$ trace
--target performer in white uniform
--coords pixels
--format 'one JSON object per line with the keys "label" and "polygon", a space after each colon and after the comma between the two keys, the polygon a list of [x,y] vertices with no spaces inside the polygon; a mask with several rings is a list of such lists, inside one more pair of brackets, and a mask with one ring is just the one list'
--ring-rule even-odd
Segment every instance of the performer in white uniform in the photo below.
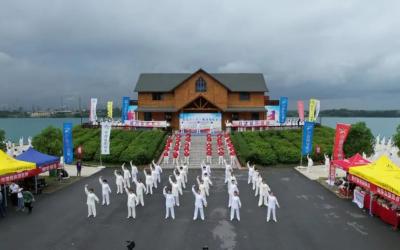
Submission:
{"label": "performer in white uniform", "polygon": [[183,163],[183,169],[185,173],[184,177],[185,179],[186,184],[188,181],[187,177],[188,175],[189,168],[188,163]]}
{"label": "performer in white uniform", "polygon": [[125,166],[125,163],[123,163],[121,167],[123,172],[123,182],[124,188],[130,188],[130,181],[131,175],[129,169],[128,170]]}
{"label": "performer in white uniform", "polygon": [[85,188],[85,192],[87,196],[88,215],[89,218],[91,216],[96,217],[96,206],[95,204],[96,202],[99,203],[99,199],[98,198],[94,192],[95,191],[91,188],[92,189],[88,189],[88,185],[86,183]]}
{"label": "performer in white uniform", "polygon": [[134,220],[136,218],[136,214],[135,207],[137,206],[138,202],[137,197],[133,191],[132,189],[129,189],[125,187],[125,189],[127,196],[127,202],[128,214],[127,218],[128,220],[131,216]]}
{"label": "performer in white uniform", "polygon": [[213,185],[210,179],[210,178],[207,173],[203,173],[205,174],[202,177],[203,183],[204,181],[205,191],[206,195],[209,196],[210,185],[211,186]]}
{"label": "performer in white uniform", "polygon": [[147,171],[145,170],[143,170],[145,177],[146,190],[146,194],[149,194],[149,192],[152,196],[153,192],[153,184],[154,186],[153,181],[154,181],[153,177],[151,173],[147,173]]}
{"label": "performer in white uniform", "polygon": [[230,216],[230,218],[231,222],[234,218],[234,215],[236,215],[237,220],[240,221],[240,213],[239,209],[241,208],[241,203],[240,199],[238,195],[238,192],[235,192],[233,198],[232,197],[232,202]]}
{"label": "performer in white uniform", "polygon": [[259,173],[258,169],[254,168],[254,171],[252,177],[252,189],[254,190],[256,189],[256,185],[259,174]]}
{"label": "performer in white uniform", "polygon": [[267,218],[267,222],[269,222],[270,218],[271,210],[273,215],[273,219],[276,223],[277,222],[276,215],[276,205],[278,208],[280,207],[278,202],[277,199],[272,192],[271,192],[268,197],[268,203]]}
{"label": "performer in white uniform", "polygon": [[117,194],[123,194],[123,187],[124,179],[122,175],[116,170],[115,169],[114,174],[116,178]]}
{"label": "performer in white uniform", "polygon": [[270,188],[267,183],[263,180],[260,186],[260,192],[258,206],[262,206],[263,205],[267,206],[268,198],[270,190]]}
{"label": "performer in white uniform", "polygon": [[232,169],[231,165],[229,164],[224,160],[225,166],[225,183],[228,183],[229,180],[231,175]]}
{"label": "performer in white uniform", "polygon": [[206,199],[206,195],[204,181],[199,178],[199,176],[196,177],[199,188],[200,193],[204,198],[205,199]]}
{"label": "performer in white uniform", "polygon": [[108,183],[106,179],[102,179],[102,176],[100,176],[99,179],[100,185],[101,183],[102,191],[102,205],[105,205],[106,203],[107,207],[110,203],[110,198],[111,190]]}
{"label": "performer in white uniform", "polygon": [[307,154],[308,166],[307,170],[310,171],[312,166],[313,166],[313,162],[312,158],[308,155]]}
{"label": "performer in white uniform", "polygon": [[200,190],[195,190],[195,185],[193,185],[192,188],[192,192],[195,197],[195,207],[193,220],[196,220],[198,216],[198,211],[200,211],[200,216],[203,221],[204,219],[204,208],[202,208],[207,206],[207,203],[203,195],[201,195]]}
{"label": "performer in white uniform", "polygon": [[132,164],[132,161],[130,161],[131,168],[131,172],[132,182],[135,182],[137,179],[138,172],[138,168],[136,166]]}
{"label": "performer in white uniform", "polygon": [[162,182],[161,181],[161,177],[162,169],[160,165],[156,164],[154,160],[153,159],[152,163],[156,172],[156,175],[158,183]]}
{"label": "performer in white uniform", "polygon": [[172,175],[169,176],[169,180],[171,187],[172,192],[171,192],[175,199],[175,204],[178,206],[180,206],[179,201],[179,183],[178,185],[177,181],[173,181],[171,178],[172,176]]}
{"label": "performer in white uniform", "polygon": [[236,182],[235,180],[231,180],[231,185],[230,183],[228,192],[229,196],[228,207],[231,207],[232,205],[233,198],[235,193],[239,194],[239,191],[237,187]]}
{"label": "performer in white uniform", "polygon": [[185,188],[186,186],[184,182],[183,178],[180,174],[178,170],[177,172],[176,168],[173,172],[174,175],[177,183],[178,185],[178,189],[180,194],[182,195],[183,193],[182,189],[183,187]]}
{"label": "performer in white uniform", "polygon": [[252,167],[249,162],[247,162],[248,172],[248,184],[252,183],[254,170],[255,170],[254,168],[255,166],[253,165]]}
{"label": "performer in white uniform", "polygon": [[187,178],[187,174],[183,166],[176,166],[177,171],[178,171],[180,176],[182,177],[182,182],[183,180],[182,184],[183,188],[186,188]]}
{"label": "performer in white uniform", "polygon": [[[328,155],[326,154],[324,154],[325,162],[325,168],[329,168],[330,166],[330,160]],[[365,154],[364,151],[363,153]]]}
{"label": "performer in white uniform", "polygon": [[174,207],[175,205],[175,199],[173,195],[171,194],[171,190],[167,189],[166,185],[163,190],[163,194],[165,197],[166,214],[165,219],[167,219],[170,215],[171,214],[172,219],[175,219]]}
{"label": "performer in white uniform", "polygon": [[260,187],[262,183],[262,179],[263,181],[261,174],[258,174],[258,176],[256,180],[256,185],[255,196],[258,196],[259,194]]}
{"label": "performer in white uniform", "polygon": [[136,190],[136,195],[138,200],[138,204],[139,202],[143,207],[144,205],[144,193],[146,190],[146,186],[142,183],[140,178],[137,180],[135,180]]}

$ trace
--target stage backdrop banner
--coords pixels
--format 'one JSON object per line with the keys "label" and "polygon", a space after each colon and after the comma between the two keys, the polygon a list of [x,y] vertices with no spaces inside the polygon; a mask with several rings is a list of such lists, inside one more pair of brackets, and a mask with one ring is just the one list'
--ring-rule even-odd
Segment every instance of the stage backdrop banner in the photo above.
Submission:
{"label": "stage backdrop banner", "polygon": [[297,103],[298,112],[299,118],[301,121],[304,121],[304,102],[301,100],[300,99]]}
{"label": "stage backdrop banner", "polygon": [[200,128],[201,130],[208,129],[209,129],[211,125],[211,121],[213,124],[214,130],[219,131],[221,130],[222,117],[222,113],[180,113],[179,118],[180,129],[184,128],[185,129],[196,130],[197,128],[197,122],[199,122]]}
{"label": "stage backdrop banner", "polygon": [[282,124],[286,122],[286,118],[288,103],[288,98],[286,97],[280,97],[280,103],[279,108],[280,110],[279,123]]}
{"label": "stage backdrop banner", "polygon": [[309,154],[311,151],[312,153],[313,136],[314,128],[314,124],[313,122],[305,121],[303,128],[302,143],[302,154],[303,156]]}
{"label": "stage backdrop banner", "polygon": [[64,123],[63,126],[63,154],[65,163],[70,164],[73,162],[73,147],[72,130],[73,126],[72,123]]}
{"label": "stage backdrop banner", "polygon": [[122,114],[121,119],[123,124],[127,119],[128,121],[128,111],[129,107],[130,97],[123,97],[122,102]]}
{"label": "stage backdrop banner", "polygon": [[113,114],[113,103],[112,101],[108,101],[107,104],[107,114],[108,118],[111,118],[112,120]]}
{"label": "stage backdrop banner", "polygon": [[129,121],[134,120],[138,119],[137,118],[136,115],[136,111],[138,107],[137,105],[130,105],[128,109],[128,119]]}
{"label": "stage backdrop banner", "polygon": [[346,139],[350,130],[351,126],[352,125],[348,124],[337,123],[336,128],[335,138],[333,152],[333,160],[343,160],[345,157],[343,150],[343,146]]}
{"label": "stage backdrop banner", "polygon": [[307,119],[311,122],[317,121],[316,120],[315,114],[316,104],[316,99],[310,99],[309,104],[309,119]]}
{"label": "stage backdrop banner", "polygon": [[267,119],[269,122],[271,126],[275,126],[279,125],[279,119],[280,113],[279,115],[280,110],[280,106],[265,106],[265,108],[267,111]]}
{"label": "stage backdrop banner", "polygon": [[101,125],[101,154],[104,155],[109,155],[110,153],[110,142],[111,126],[111,122],[102,122]]}
{"label": "stage backdrop banner", "polygon": [[97,98],[91,98],[90,109],[90,115],[89,120],[92,122],[96,122],[97,118],[96,110],[97,108],[97,102],[98,102]]}

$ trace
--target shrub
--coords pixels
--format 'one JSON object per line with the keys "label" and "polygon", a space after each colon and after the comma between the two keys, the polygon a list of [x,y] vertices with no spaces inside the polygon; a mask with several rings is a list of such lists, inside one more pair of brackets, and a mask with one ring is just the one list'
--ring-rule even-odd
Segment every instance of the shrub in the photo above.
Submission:
{"label": "shrub", "polygon": [[394,136],[394,142],[395,146],[397,146],[400,150],[400,125],[399,125],[396,130],[396,134]]}
{"label": "shrub", "polygon": [[35,149],[46,154],[58,156],[61,156],[63,152],[62,132],[61,129],[56,128],[51,126],[50,126],[46,128],[42,131],[42,132],[34,137],[32,141],[32,144]]}
{"label": "shrub", "polygon": [[6,150],[5,139],[5,131],[1,129],[0,130],[0,150],[4,150],[2,151]]}
{"label": "shrub", "polygon": [[375,142],[374,137],[370,129],[366,126],[365,122],[359,122],[352,125],[350,131],[346,140],[344,144],[344,152],[347,158],[348,157],[352,156],[357,153],[361,153],[365,152],[368,155],[372,155],[374,152],[374,144]]}

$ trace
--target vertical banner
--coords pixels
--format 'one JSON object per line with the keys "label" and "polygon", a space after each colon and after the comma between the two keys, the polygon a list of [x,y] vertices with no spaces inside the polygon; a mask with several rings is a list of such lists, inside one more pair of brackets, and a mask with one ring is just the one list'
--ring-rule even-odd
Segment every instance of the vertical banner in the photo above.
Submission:
{"label": "vertical banner", "polygon": [[288,105],[288,98],[286,97],[280,97],[280,103],[279,107],[280,111],[279,122],[280,123],[282,124],[286,122],[286,117]]}
{"label": "vertical banner", "polygon": [[279,124],[280,110],[280,106],[265,106],[265,108],[267,111],[267,119],[269,123],[270,124],[274,126],[280,125]]}
{"label": "vertical banner", "polygon": [[319,115],[320,109],[320,100],[315,100],[315,120],[317,120]]}
{"label": "vertical banner", "polygon": [[302,154],[303,156],[308,154],[312,152],[313,135],[314,127],[314,123],[312,122],[306,121],[304,124],[303,128],[302,143]]}
{"label": "vertical banner", "polygon": [[96,110],[97,108],[97,98],[91,98],[90,107],[90,116],[89,118],[90,122],[96,122],[97,118]]}
{"label": "vertical banner", "polygon": [[343,146],[346,139],[350,130],[351,126],[350,124],[345,124],[339,123],[336,125],[336,129],[335,138],[333,152],[333,160],[343,160],[345,157],[343,150]]}
{"label": "vertical banner", "polygon": [[137,120],[136,109],[137,111],[138,106],[136,105],[130,105],[128,109],[128,119],[129,121],[133,120]]}
{"label": "vertical banner", "polygon": [[63,150],[64,162],[68,164],[71,164],[73,161],[73,150],[72,131],[72,123],[64,123],[63,126]]}
{"label": "vertical banner", "polygon": [[316,120],[315,113],[316,105],[316,101],[318,100],[314,99],[310,99],[309,104],[309,119],[307,119],[311,122],[317,121]]}
{"label": "vertical banner", "polygon": [[299,118],[301,121],[304,121],[304,102],[301,100],[300,99],[297,103],[298,112]]}
{"label": "vertical banner", "polygon": [[108,118],[111,118],[112,120],[113,116],[113,103],[112,101],[108,101],[107,104],[107,114]]}
{"label": "vertical banner", "polygon": [[128,111],[129,107],[130,97],[123,97],[122,102],[122,115],[121,117],[122,123],[125,123],[126,120],[128,120]]}
{"label": "vertical banner", "polygon": [[101,125],[101,154],[104,155],[109,155],[110,153],[110,144],[111,126],[111,122],[102,122]]}

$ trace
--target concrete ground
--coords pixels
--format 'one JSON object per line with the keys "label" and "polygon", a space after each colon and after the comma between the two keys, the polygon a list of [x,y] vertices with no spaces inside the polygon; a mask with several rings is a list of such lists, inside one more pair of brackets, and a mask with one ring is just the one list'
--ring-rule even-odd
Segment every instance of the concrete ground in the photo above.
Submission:
{"label": "concrete ground", "polygon": [[[400,239],[400,232],[396,231],[376,218],[369,217],[349,201],[341,200],[316,182],[309,180],[291,168],[275,169],[265,169],[262,173],[277,196],[281,207],[278,211],[278,223],[266,222],[266,208],[259,208],[253,193],[247,183],[247,171],[235,170],[238,177],[242,205],[240,222],[228,220],[227,197],[226,188],[223,183],[223,171],[214,171],[212,179],[214,183],[206,210],[206,221],[192,221],[194,198],[188,187],[181,198],[181,207],[176,208],[176,221],[164,220],[164,198],[159,187],[153,196],[145,196],[145,207],[137,207],[137,220],[127,220],[126,195],[115,196],[114,176],[111,169],[105,169],[62,190],[52,194],[39,196],[33,214],[29,215],[10,211],[6,219],[0,219],[0,249],[97,249],[125,249],[125,240],[135,240],[137,249],[201,249],[206,245],[211,249],[362,249],[399,249]],[[98,217],[87,219],[86,197],[83,190],[85,183],[96,188],[96,192],[100,197],[100,186],[97,179],[101,175],[110,180],[113,192],[110,207],[98,206]],[[189,188],[200,171],[190,169]],[[168,173],[164,173],[163,182],[166,183]]]}

